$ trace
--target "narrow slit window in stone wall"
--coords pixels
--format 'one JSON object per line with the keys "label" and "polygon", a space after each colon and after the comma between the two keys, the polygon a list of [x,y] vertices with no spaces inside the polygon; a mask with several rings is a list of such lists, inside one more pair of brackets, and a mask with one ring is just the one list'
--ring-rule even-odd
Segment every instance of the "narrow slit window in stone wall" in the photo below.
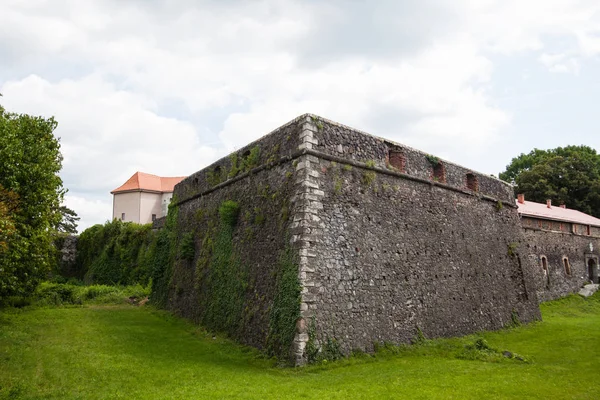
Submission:
{"label": "narrow slit window in stone wall", "polygon": [[548,267],[547,258],[544,256],[542,256],[541,258],[542,268],[543,271],[545,275],[546,274],[548,273]]}
{"label": "narrow slit window in stone wall", "polygon": [[446,173],[444,164],[440,161],[438,161],[438,163],[433,166],[433,180],[442,183],[446,183]]}
{"label": "narrow slit window in stone wall", "polygon": [[541,259],[542,267],[544,275],[544,280],[546,288],[549,289],[550,287],[550,276],[547,259],[545,256],[542,256]]}
{"label": "narrow slit window in stone wall", "polygon": [[587,235],[590,236],[591,234],[591,227],[589,224],[587,227]]}
{"label": "narrow slit window in stone wall", "polygon": [[467,173],[466,178],[467,188],[472,191],[477,192],[479,189],[477,176],[475,174],[471,173]]}
{"label": "narrow slit window in stone wall", "polygon": [[121,216],[121,220],[123,220],[124,222],[125,218],[125,213],[122,213]]}
{"label": "narrow slit window in stone wall", "polygon": [[406,159],[404,153],[401,149],[388,149],[388,161],[390,166],[400,172],[406,172]]}
{"label": "narrow slit window in stone wall", "polygon": [[563,260],[564,267],[566,275],[570,276],[571,274],[571,270],[568,258],[566,257],[564,257]]}

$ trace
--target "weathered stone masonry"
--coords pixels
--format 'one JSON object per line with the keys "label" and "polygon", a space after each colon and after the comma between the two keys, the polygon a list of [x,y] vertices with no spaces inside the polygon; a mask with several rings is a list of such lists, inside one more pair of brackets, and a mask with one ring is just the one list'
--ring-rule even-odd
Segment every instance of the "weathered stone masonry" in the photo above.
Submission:
{"label": "weathered stone masonry", "polygon": [[600,241],[600,228],[564,222],[539,219],[540,218],[523,217],[521,221],[526,242],[526,250],[535,266],[534,275],[538,298],[541,302],[556,299],[572,293],[577,293],[586,282],[598,283],[598,272]]}
{"label": "weathered stone masonry", "polygon": [[[458,335],[506,326],[517,316],[523,323],[540,318],[533,273],[535,267],[529,258],[521,255],[522,232],[519,226],[512,189],[508,184],[407,147],[372,136],[312,115],[304,115],[237,152],[237,156],[225,158],[186,179],[174,189],[179,207],[179,235],[194,233],[196,250],[194,261],[177,260],[173,270],[169,308],[188,318],[202,322],[202,285],[197,268],[206,234],[211,228],[210,217],[224,200],[239,201],[241,218],[234,231],[234,247],[242,257],[249,283],[245,289],[243,322],[233,336],[245,343],[264,349],[268,342],[269,327],[280,255],[289,247],[297,254],[298,279],[302,289],[295,337],[290,349],[290,356],[298,365],[306,361],[306,344],[311,338],[317,345],[335,337],[346,353],[355,348],[372,351],[374,342],[407,342],[415,338],[419,330],[429,337]],[[214,176],[231,170],[234,159],[248,157],[255,147],[260,147],[260,159],[255,168],[216,181]],[[316,336],[309,338],[307,326],[314,323]]]}

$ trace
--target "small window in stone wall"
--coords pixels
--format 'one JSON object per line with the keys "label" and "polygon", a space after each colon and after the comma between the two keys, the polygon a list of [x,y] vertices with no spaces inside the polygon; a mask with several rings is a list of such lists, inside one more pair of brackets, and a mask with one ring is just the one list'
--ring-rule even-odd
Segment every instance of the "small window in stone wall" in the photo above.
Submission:
{"label": "small window in stone wall", "polygon": [[389,149],[388,154],[388,162],[391,167],[401,172],[406,172],[406,158],[404,152],[400,149]]}
{"label": "small window in stone wall", "polygon": [[542,269],[545,274],[548,272],[548,267],[547,258],[544,256],[541,257]]}
{"label": "small window in stone wall", "polygon": [[589,224],[587,227],[587,235],[590,236],[591,234],[591,227]]}
{"label": "small window in stone wall", "polygon": [[467,187],[468,189],[476,192],[479,191],[478,180],[477,176],[475,174],[471,173],[467,173],[466,177],[466,181]]}
{"label": "small window in stone wall", "polygon": [[542,268],[545,278],[544,280],[545,282],[546,288],[549,288],[550,284],[550,279],[548,265],[547,259],[545,256],[541,256],[541,260]]}
{"label": "small window in stone wall", "polygon": [[125,218],[125,213],[122,213],[121,216],[121,220],[123,220],[124,222]]}
{"label": "small window in stone wall", "polygon": [[564,257],[563,260],[564,267],[566,275],[570,276],[571,274],[571,270],[569,261],[567,257]]}
{"label": "small window in stone wall", "polygon": [[438,161],[437,164],[433,165],[433,170],[432,179],[437,182],[444,183],[446,183],[446,174],[445,167],[441,161]]}

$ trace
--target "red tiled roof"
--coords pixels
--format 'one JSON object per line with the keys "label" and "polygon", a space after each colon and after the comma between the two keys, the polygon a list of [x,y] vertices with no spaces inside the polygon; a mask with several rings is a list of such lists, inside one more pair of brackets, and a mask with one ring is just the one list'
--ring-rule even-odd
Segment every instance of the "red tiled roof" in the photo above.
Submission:
{"label": "red tiled roof", "polygon": [[125,183],[111,192],[111,194],[120,192],[133,191],[169,192],[173,192],[175,185],[187,177],[161,177],[154,175],[141,172],[137,172],[131,177]]}
{"label": "red tiled roof", "polygon": [[563,208],[559,206],[551,206],[549,209],[546,204],[539,203],[528,201],[524,201],[524,203],[520,203],[516,199],[516,204],[518,208],[518,212],[523,215],[527,216],[560,221],[571,222],[587,225],[600,226],[600,219],[594,217],[579,211],[571,209]]}

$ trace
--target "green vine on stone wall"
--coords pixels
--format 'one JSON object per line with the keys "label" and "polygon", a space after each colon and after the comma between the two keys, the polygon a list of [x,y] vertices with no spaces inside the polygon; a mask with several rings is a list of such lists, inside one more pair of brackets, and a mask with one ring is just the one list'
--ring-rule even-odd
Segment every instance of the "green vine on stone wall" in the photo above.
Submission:
{"label": "green vine on stone wall", "polygon": [[203,298],[205,303],[203,307],[205,311],[202,319],[205,326],[211,330],[225,332],[233,336],[239,331],[243,318],[243,308],[245,300],[245,295],[248,285],[248,275],[245,267],[236,253],[233,244],[233,234],[239,214],[239,205],[233,201],[224,201],[219,208],[220,221],[216,237],[212,246],[212,254],[206,277],[205,291]]}
{"label": "green vine on stone wall", "polygon": [[195,249],[194,236],[193,232],[191,232],[184,234],[181,241],[179,253],[180,258],[189,261],[193,261],[195,254]]}
{"label": "green vine on stone wall", "polygon": [[282,359],[290,359],[290,351],[295,335],[297,321],[300,317],[301,288],[298,277],[298,262],[293,248],[289,245],[283,252],[280,258],[276,279],[276,290],[272,306],[270,311],[269,326],[269,333],[267,341],[267,347],[269,355],[274,355]]}
{"label": "green vine on stone wall", "polygon": [[178,207],[174,205],[177,199],[174,196],[169,207],[165,225],[158,233],[153,255],[152,282],[152,291],[150,299],[153,304],[158,307],[166,308],[169,292],[169,287],[172,277],[172,266],[175,261],[177,240],[176,227],[178,215]]}

